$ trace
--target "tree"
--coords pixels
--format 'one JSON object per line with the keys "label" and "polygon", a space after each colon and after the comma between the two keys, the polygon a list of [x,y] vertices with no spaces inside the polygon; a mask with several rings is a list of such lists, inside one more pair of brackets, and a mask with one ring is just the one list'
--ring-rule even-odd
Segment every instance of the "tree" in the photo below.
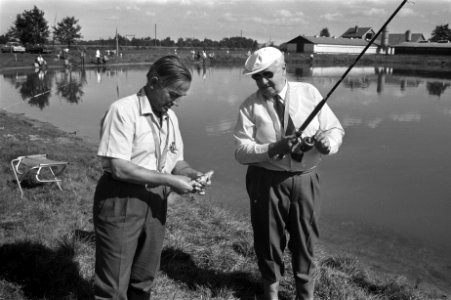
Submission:
{"label": "tree", "polygon": [[449,24],[445,24],[447,25],[440,25],[435,28],[432,33],[431,41],[446,40],[451,41],[451,29],[448,28]]}
{"label": "tree", "polygon": [[0,35],[0,44],[4,44],[8,42],[10,39],[8,35],[6,34],[2,35]]}
{"label": "tree", "polygon": [[35,44],[41,43],[46,43],[48,38],[50,34],[48,23],[44,17],[44,12],[40,10],[35,6],[32,10],[28,11],[25,10],[22,14],[18,14],[15,21],[14,25],[9,32],[16,38],[20,40],[24,44],[28,43]]}
{"label": "tree", "polygon": [[78,20],[73,17],[65,17],[57,25],[53,27],[53,31],[55,39],[56,39],[63,43],[66,43],[69,47],[79,39],[83,37],[80,33],[82,27],[78,24]]}
{"label": "tree", "polygon": [[330,37],[330,34],[328,28],[326,27],[327,28],[323,28],[320,32],[320,36],[323,37]]}

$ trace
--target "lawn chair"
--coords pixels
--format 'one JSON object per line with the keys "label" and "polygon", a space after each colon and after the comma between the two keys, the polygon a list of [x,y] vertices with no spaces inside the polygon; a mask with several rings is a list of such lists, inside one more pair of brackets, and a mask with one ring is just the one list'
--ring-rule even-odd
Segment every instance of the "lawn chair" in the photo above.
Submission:
{"label": "lawn chair", "polygon": [[17,183],[21,193],[21,198],[23,198],[22,182],[30,186],[31,186],[43,183],[50,183],[54,182],[62,192],[61,180],[56,177],[63,172],[67,165],[67,162],[51,160],[47,158],[47,154],[35,154],[37,155],[19,156],[11,161],[11,165]]}

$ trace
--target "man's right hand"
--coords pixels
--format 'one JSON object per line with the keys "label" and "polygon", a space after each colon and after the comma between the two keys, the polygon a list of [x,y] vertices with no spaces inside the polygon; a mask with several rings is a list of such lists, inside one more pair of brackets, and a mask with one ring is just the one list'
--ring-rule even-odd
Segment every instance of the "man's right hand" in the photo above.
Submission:
{"label": "man's right hand", "polygon": [[282,159],[286,154],[290,153],[293,146],[297,141],[297,140],[296,136],[288,136],[274,143],[271,143],[268,148],[268,154],[270,158],[277,159]]}
{"label": "man's right hand", "polygon": [[201,188],[202,186],[200,183],[186,176],[180,175],[171,175],[168,185],[170,186],[172,190],[178,194],[185,194],[193,192],[196,190]]}

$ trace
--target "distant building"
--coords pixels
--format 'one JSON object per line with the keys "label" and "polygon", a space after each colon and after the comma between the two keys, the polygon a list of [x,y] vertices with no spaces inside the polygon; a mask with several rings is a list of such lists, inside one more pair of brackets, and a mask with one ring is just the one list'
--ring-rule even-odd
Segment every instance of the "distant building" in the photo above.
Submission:
{"label": "distant building", "polygon": [[[299,36],[287,42],[285,46],[287,52],[292,53],[298,52],[312,54],[359,54],[367,46],[368,42],[362,39],[353,39],[334,37],[306,36]],[[373,54],[377,53],[377,45],[371,45],[366,52],[368,54]]]}
{"label": "distant building", "polygon": [[403,42],[398,44],[394,46],[395,54],[408,54],[429,55],[451,55],[451,43],[449,42],[442,43],[436,42],[432,42],[422,41],[420,42]]}
{"label": "distant building", "polygon": [[[281,45],[282,49],[289,53],[326,54],[360,54],[368,43],[376,34],[371,27],[362,27],[354,26],[345,31],[341,37],[299,36]],[[444,41],[440,43],[436,43],[428,42],[422,33],[411,33],[410,29],[403,33],[389,33],[387,28],[384,28],[372,45],[367,49],[366,54],[418,54],[441,55],[451,55],[451,43]]]}
{"label": "distant building", "polygon": [[388,35],[388,42],[390,46],[394,46],[404,42],[412,42],[416,43],[417,42],[426,41],[426,40],[423,34],[419,33],[413,33],[412,34],[410,30],[408,30],[404,33],[392,33]]}
{"label": "distant building", "polygon": [[346,32],[341,35],[342,38],[355,39],[371,40],[375,34],[374,30],[370,27],[360,27],[356,26],[350,28],[345,31]]}

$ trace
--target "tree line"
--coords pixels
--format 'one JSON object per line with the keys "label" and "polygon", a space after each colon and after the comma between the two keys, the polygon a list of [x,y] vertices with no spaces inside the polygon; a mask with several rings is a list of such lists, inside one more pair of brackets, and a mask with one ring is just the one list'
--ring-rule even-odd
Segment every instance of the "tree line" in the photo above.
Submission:
{"label": "tree line", "polygon": [[[176,42],[168,37],[161,39],[154,39],[150,37],[138,38],[133,37],[131,40],[126,37],[116,33],[114,37],[103,39],[84,41],[81,32],[82,28],[75,17],[65,17],[50,29],[47,21],[44,16],[44,12],[35,6],[30,10],[26,10],[22,13],[17,15],[16,19],[13,24],[8,30],[6,34],[0,35],[0,45],[12,40],[19,41],[24,44],[47,44],[52,41],[57,41],[69,47],[76,45],[104,45],[115,46],[117,41],[122,46],[132,46],[136,47],[147,46],[178,47],[209,48],[233,48],[256,49],[259,43],[255,40],[243,37],[236,37],[224,38],[219,41],[214,41],[206,38],[202,40],[194,38],[179,38]],[[51,33],[53,36],[50,40]]]}
{"label": "tree line", "polygon": [[[176,42],[168,37],[161,39],[155,39],[150,37],[138,38],[133,37],[131,40],[126,37],[116,33],[116,36],[104,39],[86,41],[82,40],[81,30],[82,28],[75,17],[65,17],[50,29],[47,21],[44,16],[44,12],[35,6],[30,10],[26,10],[22,13],[17,15],[13,24],[8,30],[6,34],[0,35],[0,43],[2,44],[14,40],[22,42],[24,44],[46,44],[52,41],[57,41],[69,47],[75,44],[82,45],[116,45],[116,41],[122,46],[131,46],[135,47],[148,46],[177,47],[207,48],[256,49],[258,46],[258,42],[252,39],[243,37],[236,37],[224,38],[220,41],[216,41],[206,38],[202,40],[195,38],[179,38]],[[432,33],[430,41],[441,41],[446,40],[451,42],[451,30],[448,24],[436,26]],[[320,36],[331,36],[327,27],[321,30]],[[52,33],[52,40],[49,39]]]}

